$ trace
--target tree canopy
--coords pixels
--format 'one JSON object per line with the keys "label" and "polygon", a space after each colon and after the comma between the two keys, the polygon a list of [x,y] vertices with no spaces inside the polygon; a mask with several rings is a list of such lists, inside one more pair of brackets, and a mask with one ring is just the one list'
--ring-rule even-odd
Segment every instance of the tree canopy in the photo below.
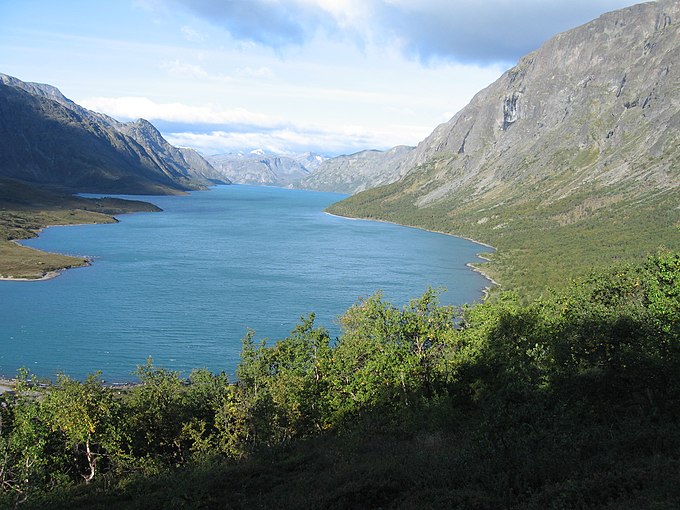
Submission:
{"label": "tree canopy", "polygon": [[[363,505],[389,507],[436,501],[446,506],[546,508],[546,502],[562,502],[555,507],[603,507],[620,501],[630,506],[656,493],[662,507],[680,502],[680,492],[667,489],[678,476],[662,479],[658,470],[674,467],[680,454],[680,253],[662,252],[640,264],[619,266],[574,282],[567,288],[526,304],[512,293],[501,293],[480,304],[459,309],[440,305],[433,289],[401,308],[386,302],[380,293],[358,302],[339,319],[343,333],[333,340],[311,313],[285,338],[275,342],[257,341],[253,332],[245,336],[236,380],[204,370],[194,370],[186,380],[148,360],[135,371],[140,383],[126,390],[104,386],[97,373],[80,382],[63,375],[42,387],[23,371],[16,393],[0,397],[0,504],[53,505],[74,504],[75,488],[84,491],[83,507],[114,490],[127,495],[136,482],[157,496],[158,508],[166,500],[151,488],[158,477],[177,482],[175,490],[195,494],[186,506],[206,506],[217,493],[234,507],[275,504],[267,494],[285,494],[278,504],[292,508],[304,500],[320,507]],[[317,482],[335,487],[355,487],[360,502],[330,490],[318,493],[294,477],[288,466],[297,457],[306,461],[292,471],[316,470]],[[255,489],[248,474],[254,465],[271,476],[274,464],[279,483]],[[352,458],[356,468],[374,472],[373,482],[344,479],[341,468]],[[207,494],[179,483],[172,473],[201,480]],[[237,477],[243,488],[215,486],[219,476]],[[396,487],[386,481],[392,478],[402,480]],[[607,483],[589,483],[593,476]],[[383,465],[389,457],[397,464]]]}

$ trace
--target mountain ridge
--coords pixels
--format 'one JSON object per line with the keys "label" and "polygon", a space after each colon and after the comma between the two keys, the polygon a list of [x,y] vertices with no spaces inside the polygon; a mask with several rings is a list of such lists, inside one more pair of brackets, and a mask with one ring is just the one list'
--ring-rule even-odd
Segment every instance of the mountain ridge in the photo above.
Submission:
{"label": "mountain ridge", "polygon": [[78,191],[141,194],[178,193],[207,186],[217,182],[228,183],[227,179],[196,154],[189,154],[170,145],[150,123],[141,119],[133,123],[122,123],[108,116],[85,109],[67,98],[55,87],[44,84],[28,83],[4,74],[0,75],[0,176],[23,180],[38,185],[58,185]]}
{"label": "mountain ridge", "polygon": [[296,183],[297,187],[319,191],[328,191],[352,194],[371,188],[391,183],[404,176],[409,168],[409,158],[415,147],[403,146],[396,146],[386,151],[372,150],[367,150],[347,155],[342,155],[325,160],[311,173]]}
{"label": "mountain ridge", "polygon": [[[535,290],[546,285],[560,285],[582,269],[643,255],[660,246],[678,247],[680,167],[680,65],[680,1],[662,0],[608,13],[591,22],[553,37],[484,89],[450,120],[440,125],[401,163],[411,166],[398,182],[360,193],[329,208],[335,214],[381,219],[479,239],[500,249],[489,269],[494,277],[511,288]],[[528,269],[510,271],[511,266],[535,269],[536,275],[528,275]]]}
{"label": "mountain ridge", "polygon": [[[671,124],[672,133],[665,129],[656,130],[656,138],[649,143],[655,156],[661,154],[663,147],[676,140],[679,123],[677,89],[671,94],[659,95],[659,87],[678,87],[678,67],[672,65],[678,53],[677,30],[670,20],[680,16],[680,3],[674,0],[650,4],[642,4],[605,14],[592,22],[555,36],[537,50],[525,56],[496,82],[477,94],[469,104],[448,122],[437,127],[431,135],[417,146],[414,165],[422,165],[438,155],[453,153],[465,160],[458,166],[467,166],[464,178],[474,173],[470,170],[489,164],[484,158],[498,157],[498,166],[509,168],[495,173],[496,180],[479,179],[473,190],[478,193],[490,184],[501,184],[520,164],[506,157],[518,152],[518,143],[523,143],[522,151],[536,153],[538,160],[527,166],[539,175],[540,170],[550,172],[554,148],[571,144],[580,151],[598,151],[595,166],[602,166],[613,159],[610,152],[620,150],[626,135],[640,127],[639,121],[651,115],[653,97],[657,102],[667,98],[675,103],[672,108],[662,110],[661,114],[670,114],[670,118],[654,119],[659,124]],[[586,113],[580,130],[560,129],[560,125]],[[608,170],[609,184],[632,174],[618,167]],[[448,192],[445,188],[436,190],[421,198],[420,204],[432,203]],[[673,180],[672,188],[678,185],[678,176],[666,174],[661,181]],[[484,144],[495,145],[496,154],[484,152]],[[579,103],[592,102],[585,113],[578,109]],[[599,100],[606,94],[615,96],[616,101]],[[579,153],[567,163],[578,165]],[[631,60],[631,51],[638,51],[637,59]],[[460,179],[457,184],[463,186],[466,182]],[[541,74],[551,76],[538,80]],[[672,134],[672,141],[663,139]]]}
{"label": "mountain ridge", "polygon": [[271,153],[261,149],[252,149],[254,150],[212,155],[205,158],[217,169],[234,183],[242,184],[291,187],[298,181],[305,178],[327,158],[310,152],[292,155]]}
{"label": "mountain ridge", "polygon": [[180,194],[192,189],[201,189],[213,184],[229,182],[193,150],[172,147],[153,125],[141,119],[132,123],[122,123],[103,114],[85,109],[67,98],[52,85],[29,83],[0,73],[0,278],[23,279],[43,279],[55,276],[63,269],[88,265],[87,259],[42,252],[25,247],[11,241],[33,237],[45,226],[116,222],[113,215],[144,211],[160,211],[156,206],[139,201],[84,198],[72,194],[81,192],[116,194]]}

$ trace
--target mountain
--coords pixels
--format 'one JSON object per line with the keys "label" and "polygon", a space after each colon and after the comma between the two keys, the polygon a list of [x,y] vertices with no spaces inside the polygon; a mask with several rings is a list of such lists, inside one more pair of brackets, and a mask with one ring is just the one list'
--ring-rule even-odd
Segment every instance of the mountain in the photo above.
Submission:
{"label": "mountain", "polygon": [[214,184],[230,184],[233,182],[229,178],[220,171],[211,165],[203,156],[193,149],[185,147],[178,147],[181,156],[188,166],[191,176],[196,179]]}
{"label": "mountain", "polygon": [[143,119],[123,124],[119,123],[117,127],[119,131],[129,136],[138,143],[146,150],[158,167],[167,167],[187,179],[196,181],[203,185],[208,184],[229,184],[230,182],[223,174],[213,167],[195,150],[188,148],[177,148],[168,143],[151,123]]}
{"label": "mountain", "polygon": [[305,152],[303,153],[287,156],[304,166],[309,172],[313,171],[328,158],[312,152]]}
{"label": "mountain", "polygon": [[325,160],[309,175],[296,184],[301,188],[322,191],[331,191],[352,194],[371,188],[391,183],[404,176],[411,167],[409,157],[413,154],[414,147],[398,146],[386,151],[368,150],[349,155],[343,155]]}
{"label": "mountain", "polygon": [[169,144],[151,124],[142,119],[132,123],[122,123],[105,115],[85,109],[63,96],[59,90],[49,85],[24,82],[8,75],[0,74],[0,176],[17,179],[34,184],[59,186],[78,191],[140,194],[175,193],[207,186],[217,180],[228,183],[222,176],[197,154],[178,149]]}
{"label": "mountain", "polygon": [[230,153],[211,156],[206,157],[209,162],[233,182],[242,184],[267,185],[285,187],[291,186],[295,182],[306,177],[326,159],[321,156],[310,152],[291,156],[269,153],[261,149],[256,149],[249,152]]}
{"label": "mountain", "polygon": [[[334,213],[388,220],[473,237],[496,246],[499,250],[490,269],[505,277],[510,287],[539,287],[539,281],[559,284],[576,274],[579,268],[637,256],[660,246],[678,247],[680,163],[680,39],[680,1],[661,0],[608,13],[587,24],[558,35],[524,57],[494,83],[477,94],[468,105],[419,144],[406,162],[411,166],[405,176],[396,183],[359,194],[331,208]],[[507,269],[515,264],[525,268],[522,274]],[[529,274],[528,267],[543,275]]]}

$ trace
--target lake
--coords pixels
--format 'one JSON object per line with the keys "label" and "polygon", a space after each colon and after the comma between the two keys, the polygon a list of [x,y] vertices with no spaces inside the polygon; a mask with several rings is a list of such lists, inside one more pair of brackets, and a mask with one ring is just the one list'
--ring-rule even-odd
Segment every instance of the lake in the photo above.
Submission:
{"label": "lake", "polygon": [[323,213],[324,208],[345,196],[340,194],[235,185],[217,187],[183,196],[140,197],[161,207],[165,212],[122,215],[118,224],[47,228],[37,238],[23,242],[34,248],[94,258],[91,267],[69,270],[53,280],[37,282],[0,282],[0,375],[11,376],[22,366],[41,376],[53,378],[59,370],[79,379],[99,369],[107,381],[131,381],[134,368],[151,355],[156,364],[187,374],[192,368],[205,367],[213,371],[235,372],[242,340],[250,327],[258,338],[283,339],[302,316],[315,311],[318,324],[327,327],[335,337],[340,333],[336,318],[360,298],[382,290],[387,300],[401,307],[430,287],[449,289],[440,296],[443,303],[456,305],[480,300],[489,281],[465,265],[478,260],[476,254],[489,248],[463,239],[385,223],[340,218]]}

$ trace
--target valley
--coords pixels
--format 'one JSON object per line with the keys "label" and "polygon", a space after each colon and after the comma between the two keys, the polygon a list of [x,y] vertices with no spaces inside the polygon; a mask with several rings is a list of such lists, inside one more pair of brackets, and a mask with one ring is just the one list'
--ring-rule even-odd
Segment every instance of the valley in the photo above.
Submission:
{"label": "valley", "polygon": [[[68,44],[69,72],[74,49],[112,68],[123,54],[122,80],[107,71],[101,98],[88,91],[88,104],[102,105],[126,121],[82,107],[53,87],[0,74],[0,281],[0,377],[0,404],[0,507],[47,509],[178,508],[345,509],[349,508],[564,509],[677,509],[680,500],[680,0],[624,2],[457,3],[455,11],[445,2],[252,2],[247,10],[229,2],[155,2],[110,4],[150,37],[115,40],[128,22],[96,36],[70,23],[71,10],[51,11],[71,32],[6,28],[5,32]],[[449,109],[462,83],[498,70],[464,105]],[[417,112],[434,108],[438,125],[423,132]],[[23,56],[33,42],[18,38],[12,49]],[[51,225],[79,225],[68,229],[44,229]]]}

